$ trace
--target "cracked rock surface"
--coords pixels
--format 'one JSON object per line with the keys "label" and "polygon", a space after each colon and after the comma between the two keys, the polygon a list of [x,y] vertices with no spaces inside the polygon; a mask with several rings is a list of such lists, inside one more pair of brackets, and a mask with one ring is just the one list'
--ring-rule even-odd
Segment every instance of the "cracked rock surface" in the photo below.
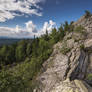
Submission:
{"label": "cracked rock surface", "polygon": [[[91,30],[92,18],[91,16],[88,20],[86,19],[84,19],[84,15],[81,19],[74,23],[75,26],[82,25],[83,25],[88,33],[87,36],[82,35],[79,33],[73,32],[75,33],[70,33],[65,36],[63,41],[58,43],[54,45],[53,50],[53,52],[49,59],[43,64],[43,67],[41,73],[38,75],[37,80],[39,83],[39,87],[34,89],[34,92],[92,92],[92,88],[89,84],[89,83],[92,84],[92,81],[88,81],[86,80],[86,76],[91,73],[92,73],[92,34]],[[69,51],[65,52],[64,52],[64,48],[65,48],[67,47]],[[88,22],[89,20],[90,22],[90,23]],[[63,50],[64,53],[62,53]],[[89,27],[90,25],[90,29]]]}

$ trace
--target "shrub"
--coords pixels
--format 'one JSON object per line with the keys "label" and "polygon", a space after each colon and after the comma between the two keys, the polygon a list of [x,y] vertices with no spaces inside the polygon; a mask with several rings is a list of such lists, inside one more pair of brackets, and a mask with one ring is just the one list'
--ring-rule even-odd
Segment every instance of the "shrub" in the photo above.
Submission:
{"label": "shrub", "polygon": [[85,48],[84,44],[81,44],[80,47],[81,50],[84,50]]}
{"label": "shrub", "polygon": [[71,49],[67,47],[62,47],[61,49],[61,53],[65,55],[67,53],[68,53]]}
{"label": "shrub", "polygon": [[67,40],[68,40],[72,39],[72,35],[71,37],[68,37]]}
{"label": "shrub", "polygon": [[92,80],[92,74],[88,74],[87,78],[89,81]]}
{"label": "shrub", "polygon": [[86,10],[85,13],[85,18],[88,18],[92,15],[90,11]]}
{"label": "shrub", "polygon": [[73,30],[76,32],[80,33],[85,34],[84,30],[83,32],[84,28],[85,27],[82,27],[81,25],[77,27]]}
{"label": "shrub", "polygon": [[22,77],[15,75],[14,75],[7,71],[3,70],[2,71],[1,73],[0,71],[0,92],[20,92],[20,91],[24,92],[24,88],[26,88],[25,86],[25,84],[26,86],[25,81],[23,81]]}

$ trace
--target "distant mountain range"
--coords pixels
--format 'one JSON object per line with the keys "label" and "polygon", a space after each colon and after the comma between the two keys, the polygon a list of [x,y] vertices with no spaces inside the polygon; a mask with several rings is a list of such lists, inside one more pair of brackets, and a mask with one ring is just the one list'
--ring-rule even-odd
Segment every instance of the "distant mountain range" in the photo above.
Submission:
{"label": "distant mountain range", "polygon": [[24,40],[24,38],[16,38],[4,37],[0,37],[0,45],[9,45],[17,42],[21,40]]}

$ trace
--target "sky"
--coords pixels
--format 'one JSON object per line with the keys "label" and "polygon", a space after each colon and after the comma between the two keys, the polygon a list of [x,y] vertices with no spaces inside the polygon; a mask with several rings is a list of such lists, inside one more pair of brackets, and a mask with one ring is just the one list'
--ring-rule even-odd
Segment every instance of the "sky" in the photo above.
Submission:
{"label": "sky", "polygon": [[47,29],[49,33],[52,31],[52,28],[57,27],[59,27],[61,23],[65,23],[63,22],[67,21],[69,22],[78,20],[85,12],[85,10],[90,10],[88,11],[92,12],[92,0],[0,0],[0,36],[3,37],[23,38],[30,38],[34,36],[34,35],[39,37],[41,35],[45,34]]}

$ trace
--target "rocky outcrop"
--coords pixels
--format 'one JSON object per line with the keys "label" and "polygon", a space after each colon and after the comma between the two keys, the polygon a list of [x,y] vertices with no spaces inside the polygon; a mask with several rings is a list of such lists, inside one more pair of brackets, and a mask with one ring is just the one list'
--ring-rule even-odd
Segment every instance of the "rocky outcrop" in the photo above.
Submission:
{"label": "rocky outcrop", "polygon": [[71,80],[78,79],[84,79],[84,78],[86,74],[85,72],[87,71],[88,61],[88,54],[83,51],[81,51],[77,52],[77,55],[69,57],[71,58],[74,57],[74,61],[72,58],[73,61],[71,61],[70,65],[71,63],[70,70],[68,73],[67,77],[71,79]]}
{"label": "rocky outcrop", "polygon": [[58,43],[58,44],[54,46],[54,50],[51,56],[43,65],[43,73],[39,76],[37,80],[39,80],[39,83],[42,85],[40,89],[43,91],[41,92],[50,92],[50,90],[54,87],[52,86],[56,86],[54,85],[59,82],[64,80],[65,78],[66,72],[68,68],[68,57],[67,56],[62,54],[59,49],[61,45],[61,43]]}
{"label": "rocky outcrop", "polygon": [[[88,61],[89,56],[88,52],[87,52],[79,47],[81,46],[81,45],[83,41],[76,42],[72,39],[74,38],[68,39],[66,36],[63,44],[63,41],[61,44],[60,42],[56,44],[53,48],[54,50],[51,56],[50,57],[43,65],[42,73],[37,77],[37,81],[39,81],[39,86],[40,84],[39,88],[40,90],[36,92],[92,92],[88,90],[90,89],[88,88],[86,88],[84,81],[80,81],[82,80],[86,79],[85,78],[88,67],[89,62]],[[62,55],[61,49],[64,47],[65,43],[67,47],[71,49],[71,50],[64,55],[63,53]]]}
{"label": "rocky outcrop", "polygon": [[58,84],[56,84],[58,85],[54,87],[51,91],[52,92],[92,92],[92,88],[89,87],[85,82],[81,80],[77,80],[71,81],[68,79],[64,80],[66,81],[61,82]]}
{"label": "rocky outcrop", "polygon": [[85,18],[85,16],[82,16],[78,21],[74,22],[74,25],[75,27],[80,25],[84,27],[85,28],[84,32],[85,30],[87,34],[88,32],[88,37],[86,38],[92,38],[92,16],[88,17],[90,18]]}
{"label": "rocky outcrop", "polygon": [[[92,20],[91,22],[92,17],[88,18],[90,19],[85,19],[84,15],[81,19],[74,23],[75,26],[81,25],[85,27],[85,28],[84,32],[86,30],[88,34],[87,35],[87,36],[80,34],[82,33],[77,33],[75,32],[69,33],[65,36],[63,41],[62,42],[58,42],[53,48],[53,52],[49,59],[43,64],[43,67],[40,74],[38,75],[37,80],[39,83],[39,89],[36,88],[34,92],[92,92],[92,87],[88,84],[91,84],[92,82],[92,81],[88,81],[86,77],[87,77],[87,75],[91,73],[92,75],[92,38],[91,32]],[[89,36],[90,34],[91,36]],[[62,52],[63,50],[63,54]]]}
{"label": "rocky outcrop", "polygon": [[90,18],[85,18],[85,16],[82,16],[78,21],[74,22],[75,27],[76,26],[78,26],[82,25],[88,33],[91,32],[92,32],[92,16],[88,17]]}

